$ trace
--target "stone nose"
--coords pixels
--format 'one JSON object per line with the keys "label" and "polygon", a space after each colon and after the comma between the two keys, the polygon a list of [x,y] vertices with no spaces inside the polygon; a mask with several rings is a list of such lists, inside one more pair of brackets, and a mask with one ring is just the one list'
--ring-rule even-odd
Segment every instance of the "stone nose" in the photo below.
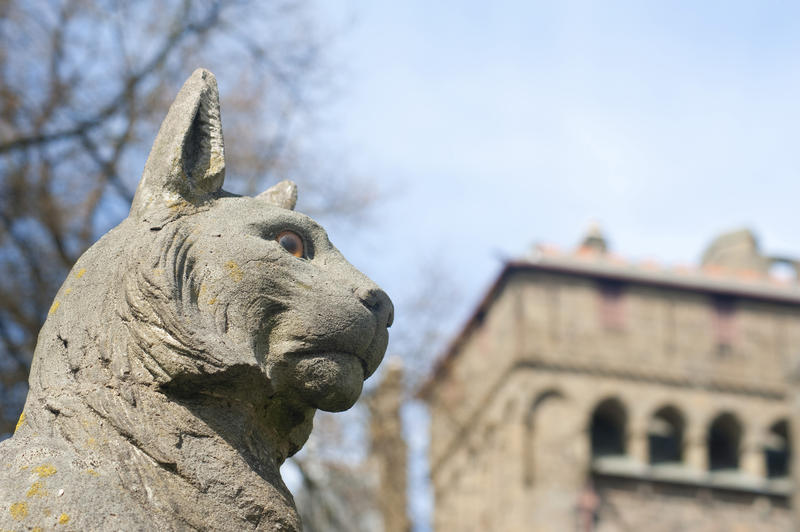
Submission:
{"label": "stone nose", "polygon": [[393,324],[394,311],[393,304],[386,293],[376,286],[369,286],[356,289],[356,296],[361,300],[362,304],[373,312],[379,320],[385,321],[387,329]]}

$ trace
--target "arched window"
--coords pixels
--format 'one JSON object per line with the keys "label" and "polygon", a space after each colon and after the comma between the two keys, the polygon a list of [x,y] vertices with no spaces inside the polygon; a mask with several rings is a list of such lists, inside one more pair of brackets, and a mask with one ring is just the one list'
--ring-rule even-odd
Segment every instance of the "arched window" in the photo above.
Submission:
{"label": "arched window", "polygon": [[708,437],[709,467],[711,471],[723,470],[738,469],[739,465],[739,451],[742,432],[741,425],[734,415],[727,412],[716,417],[710,426]]}
{"label": "arched window", "polygon": [[565,398],[559,390],[546,390],[538,395],[532,403],[527,413],[525,420],[526,433],[525,440],[525,451],[523,457],[523,478],[525,486],[530,486],[533,484],[535,464],[535,450],[534,440],[535,432],[541,430],[552,430],[549,426],[539,427],[535,427],[537,418],[541,416],[543,408],[550,406],[557,400],[562,400]]}
{"label": "arched window", "polygon": [[595,409],[591,419],[590,430],[592,457],[615,456],[626,454],[626,428],[627,416],[624,407],[618,399],[607,399],[599,404]]}
{"label": "arched window", "polygon": [[789,476],[789,462],[791,454],[791,448],[788,433],[788,424],[786,420],[781,420],[770,427],[765,446],[765,454],[767,478],[783,478]]}
{"label": "arched window", "polygon": [[648,427],[649,457],[650,464],[677,463],[682,462],[683,450],[684,418],[678,410],[670,405],[658,410],[650,420]]}

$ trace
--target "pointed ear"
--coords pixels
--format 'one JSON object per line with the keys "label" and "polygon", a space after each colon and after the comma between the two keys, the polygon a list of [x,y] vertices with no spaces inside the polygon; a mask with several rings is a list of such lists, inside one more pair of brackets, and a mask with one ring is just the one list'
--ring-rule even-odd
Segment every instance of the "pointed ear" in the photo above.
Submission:
{"label": "pointed ear", "polygon": [[256,197],[258,199],[279,207],[290,210],[294,209],[297,199],[297,187],[295,183],[288,180],[284,180],[274,185]]}
{"label": "pointed ear", "polygon": [[198,205],[215,197],[221,189],[225,172],[224,149],[221,125],[218,90],[215,75],[204,69],[197,69],[185,83],[178,94],[161,126],[146,163],[143,175],[136,192],[131,209],[131,216],[146,220],[152,212],[152,218],[163,218],[154,213],[170,209],[175,210],[187,204]]}

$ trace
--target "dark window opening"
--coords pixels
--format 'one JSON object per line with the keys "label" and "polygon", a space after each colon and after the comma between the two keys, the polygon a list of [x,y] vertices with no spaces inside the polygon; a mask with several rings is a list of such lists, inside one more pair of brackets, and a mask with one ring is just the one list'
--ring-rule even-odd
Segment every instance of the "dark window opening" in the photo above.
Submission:
{"label": "dark window opening", "polygon": [[741,436],[741,428],[739,423],[732,414],[722,414],[716,418],[710,426],[708,440],[709,462],[709,468],[713,471],[738,469],[739,465],[739,451]]}
{"label": "dark window opening", "polygon": [[599,283],[600,303],[599,307],[601,323],[606,329],[619,330],[623,329],[625,324],[624,301],[624,286],[619,282],[606,280]]}
{"label": "dark window opening", "polygon": [[768,478],[781,478],[789,476],[789,469],[791,452],[791,448],[788,433],[788,425],[786,421],[781,421],[774,424],[770,429],[765,447],[765,455],[767,475]]}
{"label": "dark window opening", "polygon": [[648,426],[649,460],[651,464],[676,463],[682,462],[683,454],[683,439],[684,425],[683,416],[673,407],[664,407],[654,414]]}
{"label": "dark window opening", "polygon": [[736,308],[734,298],[718,296],[714,298],[713,303],[714,314],[713,315],[713,328],[718,354],[722,356],[726,356],[730,354],[735,340],[736,332]]}
{"label": "dark window opening", "polygon": [[593,413],[590,427],[592,456],[596,457],[625,455],[626,451],[625,439],[626,425],[626,416],[624,408],[618,400],[611,399],[601,402]]}

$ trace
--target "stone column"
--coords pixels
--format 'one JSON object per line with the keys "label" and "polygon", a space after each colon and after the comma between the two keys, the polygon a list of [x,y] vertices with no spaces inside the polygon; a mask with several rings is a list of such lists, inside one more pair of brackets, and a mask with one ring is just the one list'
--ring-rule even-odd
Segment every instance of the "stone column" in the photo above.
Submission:
{"label": "stone column", "polygon": [[687,466],[701,473],[708,471],[708,458],[707,435],[704,428],[696,428],[688,427],[685,438],[685,462]]}
{"label": "stone column", "polygon": [[649,464],[649,453],[647,424],[646,420],[633,418],[631,421],[628,433],[628,455],[635,461],[640,464],[645,465]]}
{"label": "stone column", "polygon": [[740,452],[740,468],[742,472],[755,477],[762,478],[766,478],[766,467],[763,446],[760,438],[760,434],[753,430],[747,428],[744,440]]}
{"label": "stone column", "polygon": [[404,396],[403,367],[399,359],[390,359],[383,379],[369,404],[371,417],[370,430],[371,448],[370,452],[372,460],[377,466],[379,477],[378,502],[384,521],[384,532],[407,532],[411,527],[407,516],[406,481],[407,446],[402,434],[402,423],[400,412]]}

